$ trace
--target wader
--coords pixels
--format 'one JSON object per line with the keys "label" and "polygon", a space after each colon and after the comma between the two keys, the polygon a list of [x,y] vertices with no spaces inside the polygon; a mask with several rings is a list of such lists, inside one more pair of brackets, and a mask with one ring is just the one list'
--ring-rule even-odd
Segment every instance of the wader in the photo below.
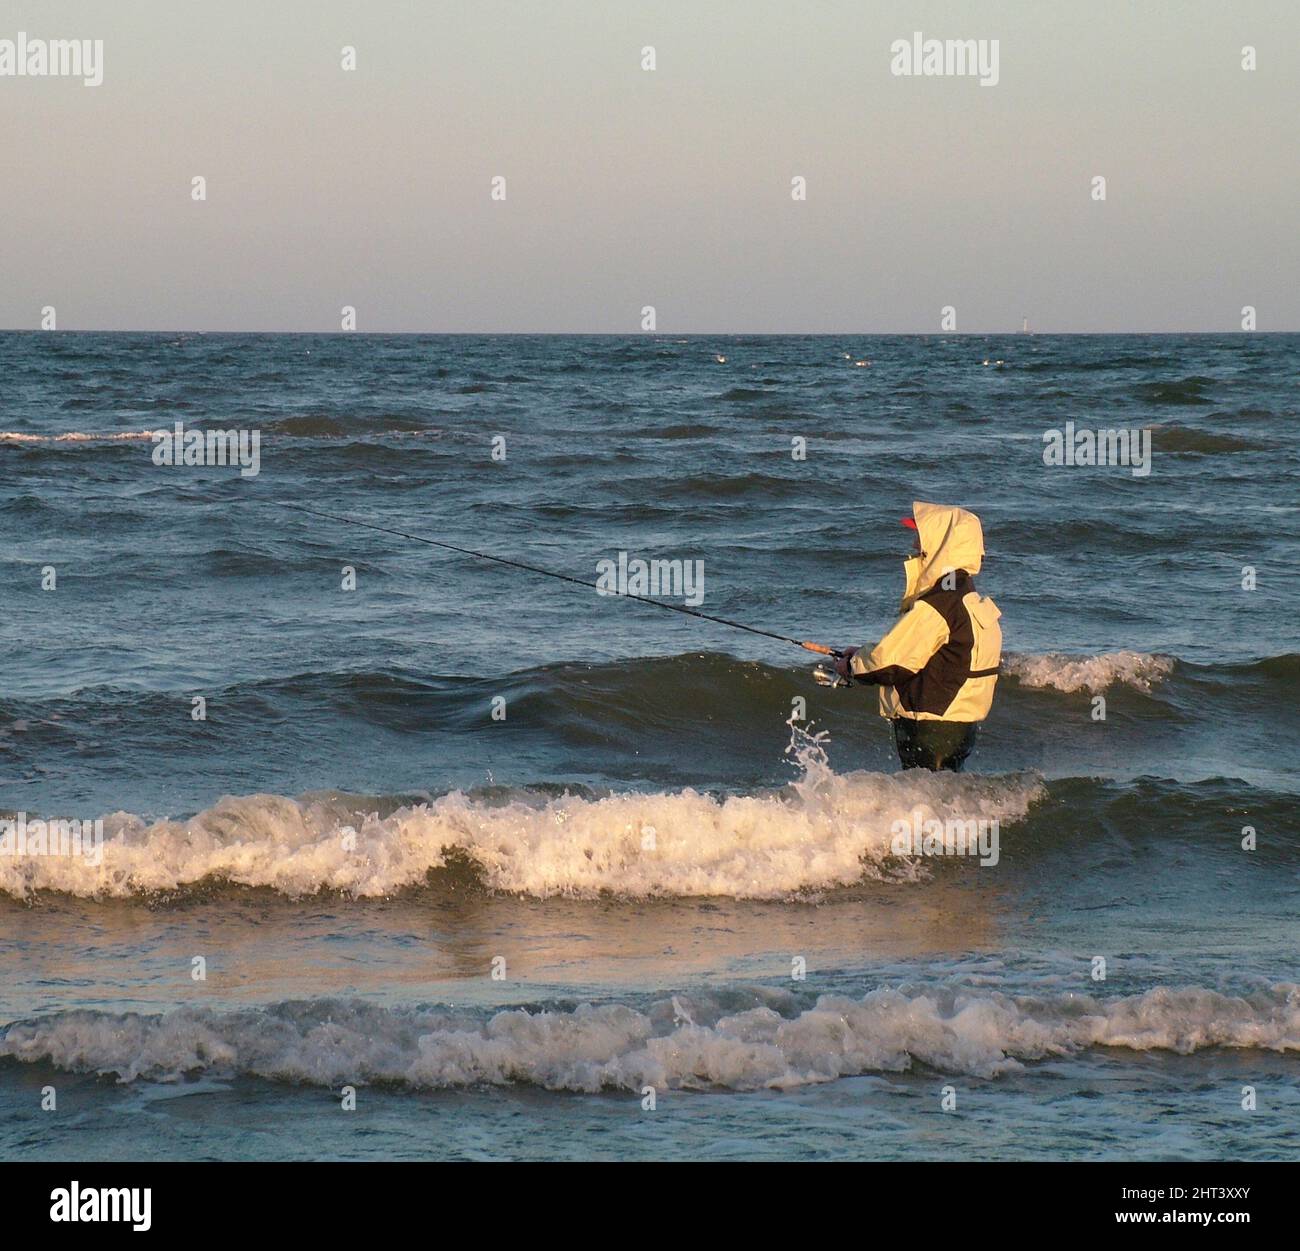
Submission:
{"label": "wader", "polygon": [[979,723],[936,720],[918,720],[910,718],[896,718],[891,720],[896,748],[903,768],[924,768],[934,771],[944,770],[959,771],[973,748]]}

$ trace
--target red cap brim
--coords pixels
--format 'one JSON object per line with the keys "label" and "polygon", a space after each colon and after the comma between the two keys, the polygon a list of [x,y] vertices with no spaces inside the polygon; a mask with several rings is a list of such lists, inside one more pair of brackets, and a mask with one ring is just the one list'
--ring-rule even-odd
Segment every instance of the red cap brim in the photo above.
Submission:
{"label": "red cap brim", "polygon": [[901,519],[900,520],[900,524],[913,530],[919,530],[915,521],[912,517],[906,517]]}

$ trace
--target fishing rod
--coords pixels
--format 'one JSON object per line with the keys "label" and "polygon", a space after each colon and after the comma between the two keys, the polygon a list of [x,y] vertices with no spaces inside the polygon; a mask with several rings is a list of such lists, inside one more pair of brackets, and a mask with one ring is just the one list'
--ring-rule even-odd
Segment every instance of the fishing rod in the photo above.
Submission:
{"label": "fishing rod", "polygon": [[[404,531],[314,509],[282,500],[281,506],[319,518],[381,532],[480,559],[524,570],[599,591],[599,584],[527,563],[490,554]],[[838,658],[842,653],[827,646],[760,629],[729,619],[625,591],[621,596],[664,609],[707,620],[733,628],[797,646],[815,653]]]}

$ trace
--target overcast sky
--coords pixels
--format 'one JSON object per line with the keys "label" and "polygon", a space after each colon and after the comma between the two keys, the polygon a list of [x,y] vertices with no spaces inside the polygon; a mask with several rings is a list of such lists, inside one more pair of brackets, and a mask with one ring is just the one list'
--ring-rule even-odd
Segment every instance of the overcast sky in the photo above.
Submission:
{"label": "overcast sky", "polygon": [[[0,77],[0,328],[36,328],[44,306],[56,307],[59,329],[339,330],[341,307],[355,306],[360,331],[639,331],[645,305],[653,305],[659,331],[938,331],[942,307],[955,306],[958,331],[1054,331],[1237,330],[1249,304],[1262,330],[1300,330],[1300,4],[1295,0],[996,0],[902,4],[891,0],[357,0],[133,0],[129,3],[4,0],[0,37],[103,39],[103,85],[58,78]],[[894,76],[890,44],[917,31],[927,38],[998,40],[998,78]],[[1242,70],[1242,46],[1257,48],[1258,69]],[[340,68],[343,46],[356,46],[357,70]],[[791,199],[792,177],[807,178],[807,200]],[[505,202],[490,199],[492,177],[506,178]],[[191,199],[193,176],[206,178],[207,200]],[[641,69],[642,47],[654,46],[657,69]],[[1094,176],[1106,177],[1106,201],[1093,200]]]}

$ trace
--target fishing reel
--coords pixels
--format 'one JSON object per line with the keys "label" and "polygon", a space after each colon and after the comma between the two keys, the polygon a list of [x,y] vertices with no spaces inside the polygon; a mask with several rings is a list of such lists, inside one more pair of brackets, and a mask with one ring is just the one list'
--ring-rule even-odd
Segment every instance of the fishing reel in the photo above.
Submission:
{"label": "fishing reel", "polygon": [[815,682],[819,685],[825,687],[836,687],[850,685],[847,681],[835,672],[827,669],[823,665],[818,665],[813,669],[812,674]]}
{"label": "fishing reel", "polygon": [[[833,668],[829,669],[820,664],[813,669],[813,678],[818,685],[826,687],[846,687],[852,685],[851,681],[837,673]],[[826,649],[826,653],[835,659],[840,659],[844,653],[833,649]]]}

